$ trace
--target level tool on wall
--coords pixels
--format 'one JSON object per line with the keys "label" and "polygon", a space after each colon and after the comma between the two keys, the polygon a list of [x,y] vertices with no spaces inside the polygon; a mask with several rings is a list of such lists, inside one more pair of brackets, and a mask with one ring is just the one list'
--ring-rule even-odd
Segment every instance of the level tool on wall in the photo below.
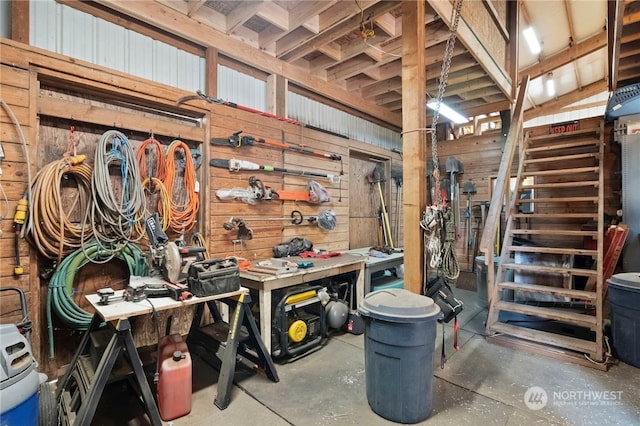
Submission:
{"label": "level tool on wall", "polygon": [[294,170],[285,168],[281,168],[268,165],[262,165],[244,160],[232,159],[227,160],[225,159],[211,159],[209,165],[215,167],[228,169],[233,172],[245,171],[249,170],[253,171],[257,170],[261,170],[269,172],[279,172],[301,176],[320,177],[325,178],[334,183],[340,183],[340,175],[327,174],[302,170]]}
{"label": "level tool on wall", "polygon": [[275,148],[293,151],[303,154],[326,158],[333,160],[339,161],[343,158],[338,154],[325,152],[311,149],[305,146],[260,138],[249,135],[240,135],[243,131],[239,131],[226,138],[211,138],[210,142],[212,145],[223,146],[230,146],[234,148],[238,148],[255,145],[256,143]]}

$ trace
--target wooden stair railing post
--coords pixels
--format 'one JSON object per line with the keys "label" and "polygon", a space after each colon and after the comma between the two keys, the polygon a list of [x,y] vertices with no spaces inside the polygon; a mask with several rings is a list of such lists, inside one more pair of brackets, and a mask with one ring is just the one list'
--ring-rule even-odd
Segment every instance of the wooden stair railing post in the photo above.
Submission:
{"label": "wooden stair railing post", "polygon": [[501,214],[505,192],[509,187],[511,173],[510,172],[515,150],[520,145],[517,139],[521,132],[523,117],[524,98],[527,91],[529,80],[529,76],[527,75],[522,78],[519,88],[518,95],[515,105],[514,110],[501,161],[498,174],[490,203],[480,244],[480,251],[485,254],[485,264],[487,267],[487,286],[489,306],[490,311],[493,303],[497,300],[498,290],[495,284],[494,264],[494,251],[496,232],[501,219]]}

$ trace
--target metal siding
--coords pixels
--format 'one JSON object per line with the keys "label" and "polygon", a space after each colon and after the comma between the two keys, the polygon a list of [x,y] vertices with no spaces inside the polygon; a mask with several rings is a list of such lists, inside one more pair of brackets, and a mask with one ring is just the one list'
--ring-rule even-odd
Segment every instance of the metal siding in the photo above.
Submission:
{"label": "metal siding", "polygon": [[59,16],[59,12],[62,6],[54,1],[42,1],[32,0],[30,4],[30,42],[35,46],[45,49],[57,52],[59,36],[58,35],[58,28],[60,28]]}
{"label": "metal siding", "polygon": [[154,42],[151,38],[135,32],[129,31],[128,34],[129,40],[128,59],[129,67],[128,72],[134,75],[152,80],[154,76],[153,68],[148,65],[153,64],[154,54]]}
{"label": "metal siding", "polygon": [[225,100],[262,111],[266,111],[266,82],[236,71],[224,66],[219,65],[218,68],[218,97]]}
{"label": "metal siding", "polygon": [[205,77],[205,58],[182,51],[174,47],[129,30],[59,3],[54,0],[30,0],[30,39],[32,45],[144,78],[190,91],[204,87]]}
{"label": "metal siding", "polygon": [[7,38],[11,38],[11,3],[7,1],[0,1],[0,37]]}
{"label": "metal siding", "polygon": [[86,19],[84,13],[68,7],[56,7],[60,16],[60,25],[59,29],[60,37],[60,53],[90,62],[95,62],[96,24],[96,19]]}
{"label": "metal siding", "polygon": [[402,148],[402,142],[400,134],[391,130],[345,112],[297,94],[289,92],[288,98],[290,118],[295,119],[304,123],[315,126],[344,135],[352,139],[371,144],[385,149]]}
{"label": "metal siding", "polygon": [[125,71],[125,57],[126,37],[124,28],[120,27],[103,20],[97,20],[96,31],[96,49],[95,60],[96,64],[104,66],[121,71]]}

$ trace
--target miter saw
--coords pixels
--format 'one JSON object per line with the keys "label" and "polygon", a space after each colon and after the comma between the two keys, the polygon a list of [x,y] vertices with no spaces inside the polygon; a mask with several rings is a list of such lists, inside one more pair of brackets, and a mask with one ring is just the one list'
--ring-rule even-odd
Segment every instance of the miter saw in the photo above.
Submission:
{"label": "miter saw", "polygon": [[159,215],[156,213],[145,220],[145,228],[150,241],[148,261],[149,277],[160,277],[165,281],[160,284],[146,285],[145,294],[149,297],[161,297],[168,296],[178,300],[183,300],[192,297],[187,285],[183,282],[186,277],[182,267],[190,261],[204,260],[205,247],[185,246],[180,246],[174,242],[170,242],[167,236],[160,226]]}

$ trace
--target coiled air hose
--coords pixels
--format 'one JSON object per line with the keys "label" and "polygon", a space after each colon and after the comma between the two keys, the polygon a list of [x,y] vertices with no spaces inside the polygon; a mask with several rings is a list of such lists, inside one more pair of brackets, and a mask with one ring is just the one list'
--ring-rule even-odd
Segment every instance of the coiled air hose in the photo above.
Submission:
{"label": "coiled air hose", "polygon": [[[93,236],[93,228],[87,224],[91,207],[91,185],[92,167],[84,162],[86,156],[80,155],[54,161],[42,167],[35,177],[32,187],[33,200],[30,200],[33,219],[30,229],[29,237],[42,255],[50,259],[56,259],[60,263],[62,258],[81,246],[83,240],[91,240]],[[63,199],[63,186],[75,185],[78,194],[71,200]],[[79,213],[80,217],[76,219],[74,215]]]}
{"label": "coiled air hose", "polygon": [[131,275],[140,276],[146,275],[147,271],[146,261],[143,253],[138,246],[128,243],[116,252],[106,250],[94,240],[66,257],[57,267],[49,282],[47,297],[47,318],[50,358],[54,359],[54,346],[52,313],[55,313],[65,327],[79,331],[87,331],[92,319],[92,314],[79,307],[73,300],[73,287],[76,272],[88,263],[103,258],[116,258],[125,262]]}
{"label": "coiled air hose", "polygon": [[[92,213],[92,222],[95,227],[94,236],[107,250],[110,243],[125,241],[139,241],[144,235],[139,233],[134,224],[142,220],[146,209],[144,189],[142,185],[134,151],[125,135],[115,130],[108,130],[101,137],[95,152],[94,170],[92,176],[92,191],[94,207]],[[115,191],[110,170],[116,167],[120,169],[120,177],[121,191]]]}

